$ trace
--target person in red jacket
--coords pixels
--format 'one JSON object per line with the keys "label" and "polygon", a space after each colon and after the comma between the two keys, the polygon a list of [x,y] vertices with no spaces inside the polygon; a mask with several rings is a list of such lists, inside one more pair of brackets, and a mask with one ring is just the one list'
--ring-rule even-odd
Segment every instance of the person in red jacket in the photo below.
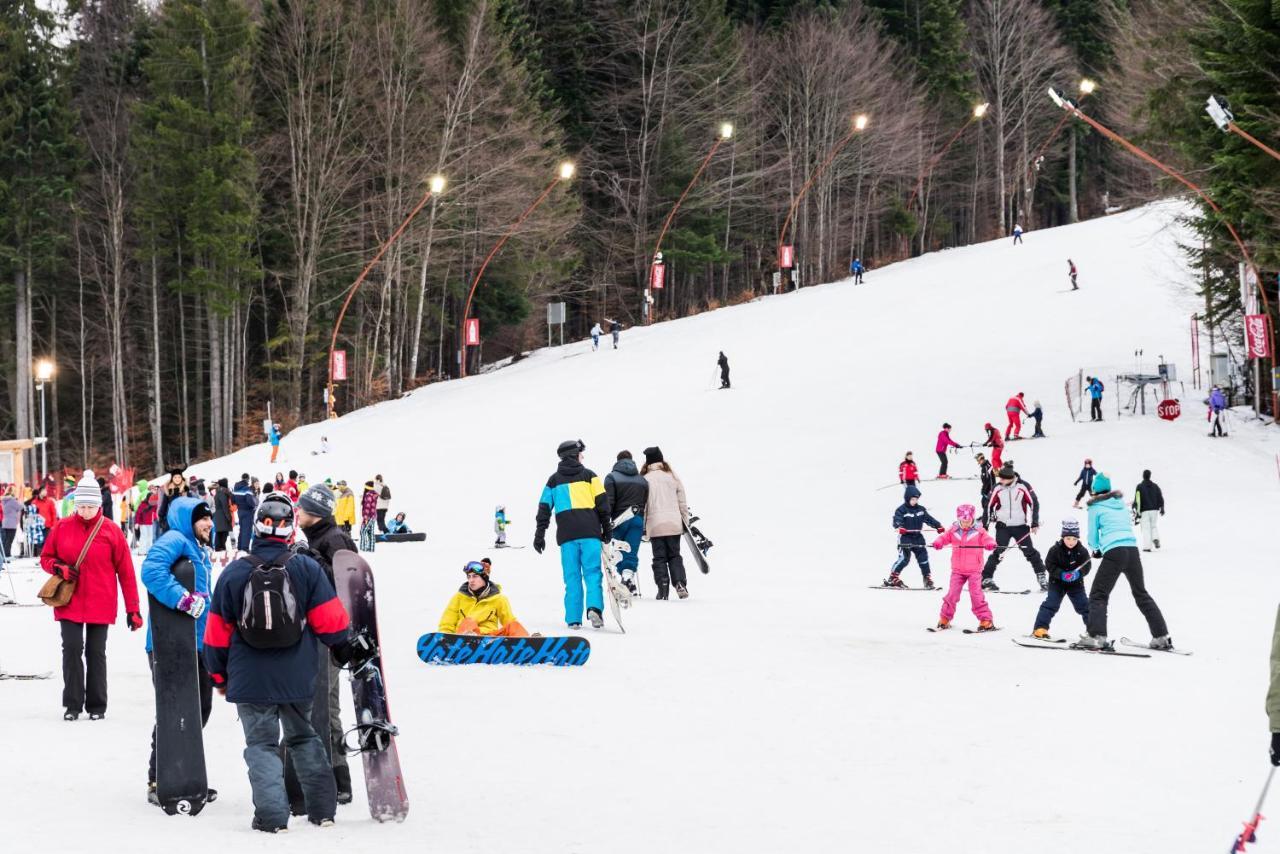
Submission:
{"label": "person in red jacket", "polygon": [[905,457],[899,467],[899,479],[901,484],[909,486],[915,486],[919,480],[919,476],[917,467],[913,459],[913,452],[907,451]]}
{"label": "person in red jacket", "polygon": [[[31,509],[39,515],[43,523],[43,529],[46,536],[58,520],[58,513],[56,504],[47,494],[47,489],[43,486],[36,486],[33,491],[29,504]],[[43,542],[30,545],[32,556],[40,556]]]}
{"label": "person in red jacket", "polygon": [[1030,411],[1025,407],[1024,393],[1020,392],[1008,399],[1006,406],[1006,410],[1008,422],[1004,438],[1007,440],[1011,438],[1011,432],[1013,438],[1020,438],[1021,418],[1022,414],[1031,415]]}
{"label": "person in red jacket", "polygon": [[943,422],[942,429],[938,435],[935,446],[935,451],[939,459],[940,469],[937,479],[948,479],[948,464],[947,453],[950,448],[958,448],[962,446],[953,440],[950,434],[951,424]]}
{"label": "person in red jacket", "polygon": [[[60,623],[62,640],[65,720],[74,721],[86,710],[91,720],[103,719],[107,706],[106,640],[109,626],[115,623],[118,611],[117,582],[124,597],[128,626],[132,632],[143,626],[134,568],[126,539],[120,527],[107,521],[102,513],[101,490],[92,471],[86,469],[74,492],[72,514],[58,521],[47,536],[41,556],[41,566],[46,572],[76,583],[75,592],[67,605],[54,609],[54,619]],[[76,567],[83,551],[84,557]]]}
{"label": "person in red jacket", "polygon": [[983,425],[987,435],[987,439],[983,444],[984,447],[992,447],[991,465],[997,472],[1002,466],[1002,454],[1004,445],[1004,441],[1001,437],[1000,432],[989,422]]}

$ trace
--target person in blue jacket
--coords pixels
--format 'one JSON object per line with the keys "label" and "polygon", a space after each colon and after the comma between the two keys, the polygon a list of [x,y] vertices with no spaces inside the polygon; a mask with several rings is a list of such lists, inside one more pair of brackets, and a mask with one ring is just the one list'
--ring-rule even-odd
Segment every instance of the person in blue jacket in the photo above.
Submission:
{"label": "person in blue jacket", "polygon": [[546,549],[545,534],[554,511],[557,528],[556,537],[561,553],[562,572],[565,585],[565,622],[571,628],[581,628],[585,592],[587,617],[595,629],[603,628],[602,545],[612,541],[612,527],[606,493],[601,479],[583,464],[584,443],[580,440],[566,440],[557,447],[559,461],[556,472],[548,478],[539,501],[533,547],[540,555]]}
{"label": "person in blue jacket", "polygon": [[1087,541],[1094,558],[1102,558],[1089,594],[1087,634],[1082,635],[1077,645],[1089,649],[1107,649],[1111,647],[1107,637],[1107,608],[1110,594],[1120,576],[1124,575],[1128,581],[1137,606],[1147,622],[1152,636],[1149,646],[1154,649],[1172,649],[1173,645],[1161,611],[1145,587],[1139,550],[1130,515],[1120,491],[1112,490],[1109,476],[1099,471],[1093,478],[1087,514]]}
{"label": "person in blue jacket", "polygon": [[277,458],[281,441],[281,433],[279,424],[273,422],[268,433],[268,438],[271,448],[270,462],[275,463]]}
{"label": "person in blue jacket", "polygon": [[[150,548],[141,567],[142,582],[152,597],[162,606],[185,613],[196,620],[197,660],[202,726],[208,722],[212,703],[212,682],[201,657],[212,573],[208,550],[213,529],[213,521],[208,504],[203,499],[184,497],[173,500],[169,506],[167,519],[168,529]],[[148,802],[160,806],[156,791],[156,731],[153,725],[148,773]],[[195,568],[195,590],[188,590],[173,576],[172,567],[183,558],[189,560]],[[145,647],[150,667],[154,670],[153,641],[149,614]],[[209,788],[207,799],[210,803],[217,798],[217,791]]]}
{"label": "person in blue jacket", "polygon": [[1086,387],[1091,399],[1091,421],[1102,421],[1102,398],[1105,387],[1098,377],[1087,377],[1088,383]]}
{"label": "person in blue jacket", "polygon": [[244,473],[233,489],[231,495],[232,501],[237,511],[238,536],[236,548],[240,553],[249,551],[252,537],[254,515],[257,505],[257,498],[251,484],[249,475]]}
{"label": "person in blue jacket", "polygon": [[855,258],[851,263],[850,268],[850,272],[854,279],[854,285],[862,284],[863,279],[864,267],[860,259],[861,258]]}
{"label": "person in blue jacket", "polygon": [[1096,473],[1091,460],[1087,457],[1084,461],[1083,466],[1077,479],[1073,481],[1073,485],[1079,484],[1080,488],[1073,503],[1074,507],[1080,507],[1080,501],[1089,491]]}
{"label": "person in blue jacket", "polygon": [[881,583],[886,587],[906,588],[900,577],[900,573],[908,565],[913,553],[922,572],[924,588],[931,589],[935,587],[931,577],[928,552],[922,533],[923,526],[927,525],[935,529],[938,534],[944,533],[944,528],[919,502],[922,492],[916,487],[910,484],[904,491],[904,503],[895,511],[892,524],[899,536],[898,549],[899,555],[892,567],[890,576]]}

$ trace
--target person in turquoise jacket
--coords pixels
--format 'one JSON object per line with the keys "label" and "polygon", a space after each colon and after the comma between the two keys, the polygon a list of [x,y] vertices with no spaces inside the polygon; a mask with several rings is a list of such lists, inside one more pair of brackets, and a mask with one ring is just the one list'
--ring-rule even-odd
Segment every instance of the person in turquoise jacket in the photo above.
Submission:
{"label": "person in turquoise jacket", "polygon": [[1099,471],[1094,477],[1090,488],[1092,495],[1088,502],[1087,541],[1094,558],[1102,558],[1089,595],[1089,613],[1086,633],[1076,645],[1090,649],[1109,649],[1111,645],[1107,637],[1107,609],[1110,595],[1119,577],[1123,575],[1128,581],[1136,603],[1147,622],[1152,636],[1149,646],[1154,649],[1168,650],[1173,648],[1166,623],[1158,606],[1145,587],[1139,550],[1129,511],[1119,490],[1113,490],[1108,475]]}
{"label": "person in turquoise jacket", "polygon": [[[168,531],[157,540],[148,552],[141,568],[142,581],[150,595],[162,606],[186,613],[195,620],[195,624],[202,724],[207,723],[212,707],[212,683],[200,653],[205,633],[206,611],[210,595],[212,571],[208,551],[213,529],[213,522],[208,503],[198,498],[182,497],[171,502],[167,514]],[[182,559],[190,560],[195,568],[195,589],[189,591],[173,576],[172,567]],[[158,806],[159,802],[156,794],[156,734],[153,726],[148,774],[148,801]],[[153,640],[149,617],[145,649],[154,671]],[[210,788],[208,801],[216,799],[216,791]]]}

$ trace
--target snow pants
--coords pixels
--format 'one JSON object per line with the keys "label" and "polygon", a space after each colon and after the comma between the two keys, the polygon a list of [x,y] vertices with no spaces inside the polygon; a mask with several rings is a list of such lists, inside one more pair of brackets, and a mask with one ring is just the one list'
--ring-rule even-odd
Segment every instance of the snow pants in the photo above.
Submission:
{"label": "snow pants", "polygon": [[271,447],[270,463],[276,463],[279,450],[279,445],[274,443]]}
{"label": "snow pants", "polygon": [[1099,421],[1103,420],[1102,411],[1102,402],[1100,397],[1091,398],[1091,421]]}
{"label": "snow pants", "polygon": [[252,538],[254,520],[252,514],[248,514],[241,512],[238,517],[238,532],[237,549],[242,552],[246,552],[250,550]]}
{"label": "snow pants", "polygon": [[891,568],[891,574],[898,574],[909,565],[911,556],[914,555],[924,578],[930,577],[930,570],[928,550],[921,537],[921,542],[901,542],[898,547],[899,551],[898,557]]}
{"label": "snow pants", "polygon": [[1227,435],[1222,425],[1221,420],[1222,413],[1220,411],[1213,414],[1212,421],[1212,428],[1210,432],[1210,436],[1218,437]]}
{"label": "snow pants", "polygon": [[1143,538],[1143,548],[1148,551],[1152,549],[1153,545],[1153,541],[1158,541],[1160,537],[1158,529],[1158,520],[1161,512],[1157,510],[1142,511],[1140,518],[1140,525]]}
{"label": "snow pants", "polygon": [[1005,434],[1006,441],[1011,437],[1011,432],[1013,436],[1020,436],[1021,424],[1021,413],[1017,411],[1007,411],[1007,425]]}
{"label": "snow pants", "polygon": [[1038,437],[1045,437],[1042,428],[1042,417],[1044,416],[1037,417],[1033,415],[1035,426],[1033,434],[1033,438]]}
{"label": "snow pants", "polygon": [[568,541],[560,546],[563,579],[565,584],[564,606],[566,624],[582,623],[584,609],[584,586],[585,590],[585,607],[602,613],[604,604],[602,587],[601,542],[599,538],[584,538]]}
{"label": "snow pants", "polygon": [[310,723],[311,702],[269,705],[236,703],[237,711],[246,739],[244,754],[255,808],[255,821],[269,827],[288,826],[290,811],[284,781],[284,770],[279,749],[281,731],[303,791],[308,817],[315,821],[334,818],[336,811],[336,786],[333,774],[320,737]]}
{"label": "snow pants", "polygon": [[1089,594],[1089,615],[1087,623],[1089,635],[1107,636],[1107,610],[1110,595],[1119,577],[1123,575],[1127,578],[1137,606],[1147,621],[1152,638],[1168,634],[1167,626],[1158,606],[1145,587],[1139,551],[1136,546],[1120,546],[1107,551],[1103,556]]}
{"label": "snow pants", "polygon": [[624,541],[630,546],[630,551],[623,552],[617,568],[619,572],[626,570],[637,570],[639,561],[639,550],[644,532],[644,515],[634,515],[631,519],[613,528],[613,539]]}
{"label": "snow pants", "polygon": [[996,538],[998,548],[988,558],[983,568],[982,575],[984,579],[993,578],[996,569],[1011,542],[1020,550],[1037,575],[1046,571],[1040,555],[1031,542],[1030,527],[1025,525],[1004,525],[997,523]]}
{"label": "snow pants", "polygon": [[64,688],[62,698],[62,705],[68,712],[79,713],[85,710],[91,714],[104,714],[107,707],[107,671],[106,644],[109,626],[105,625],[80,623],[68,620],[60,620],[62,644]]}
{"label": "snow pants", "polygon": [[992,613],[981,587],[982,574],[977,571],[960,571],[952,569],[948,591],[944,596],[940,614],[941,618],[949,622],[954,616],[963,590],[967,585],[972,610],[975,617],[981,620],[993,620]]}
{"label": "snow pants", "polygon": [[671,586],[687,586],[687,579],[684,565],[680,550],[682,535],[650,537],[652,555],[652,566],[655,583],[658,589],[657,595],[661,598],[666,598]]}
{"label": "snow pants", "polygon": [[485,633],[480,632],[478,624],[473,618],[465,618],[460,621],[455,630],[456,634],[468,634],[473,633],[488,636],[515,637],[517,638],[530,637],[528,632],[519,621],[513,621],[505,625],[499,630],[495,632]]}
{"label": "snow pants", "polygon": [[374,552],[376,543],[376,520],[373,516],[363,520],[360,530],[359,541],[359,551]]}
{"label": "snow pants", "polygon": [[1002,466],[1002,461],[1003,445],[999,446],[992,446],[991,463],[993,468],[997,473]]}
{"label": "snow pants", "polygon": [[940,466],[938,478],[947,477],[948,469],[948,459],[946,451],[937,451],[936,453],[938,457]]}
{"label": "snow pants", "polygon": [[1088,598],[1083,580],[1067,583],[1054,579],[1049,581],[1047,595],[1040,607],[1034,625],[1034,629],[1048,629],[1053,618],[1058,611],[1064,598],[1068,598],[1076,611],[1083,619],[1087,627],[1089,611]]}

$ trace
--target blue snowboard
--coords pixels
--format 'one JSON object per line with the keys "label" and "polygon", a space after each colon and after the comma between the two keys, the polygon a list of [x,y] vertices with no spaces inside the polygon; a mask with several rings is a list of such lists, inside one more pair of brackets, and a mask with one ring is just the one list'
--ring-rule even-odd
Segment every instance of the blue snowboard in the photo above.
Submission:
{"label": "blue snowboard", "polygon": [[512,638],[497,636],[460,635],[435,632],[422,635],[417,644],[418,655],[425,663],[449,665],[462,664],[495,664],[576,666],[585,664],[590,654],[590,644],[586,638],[577,636]]}

